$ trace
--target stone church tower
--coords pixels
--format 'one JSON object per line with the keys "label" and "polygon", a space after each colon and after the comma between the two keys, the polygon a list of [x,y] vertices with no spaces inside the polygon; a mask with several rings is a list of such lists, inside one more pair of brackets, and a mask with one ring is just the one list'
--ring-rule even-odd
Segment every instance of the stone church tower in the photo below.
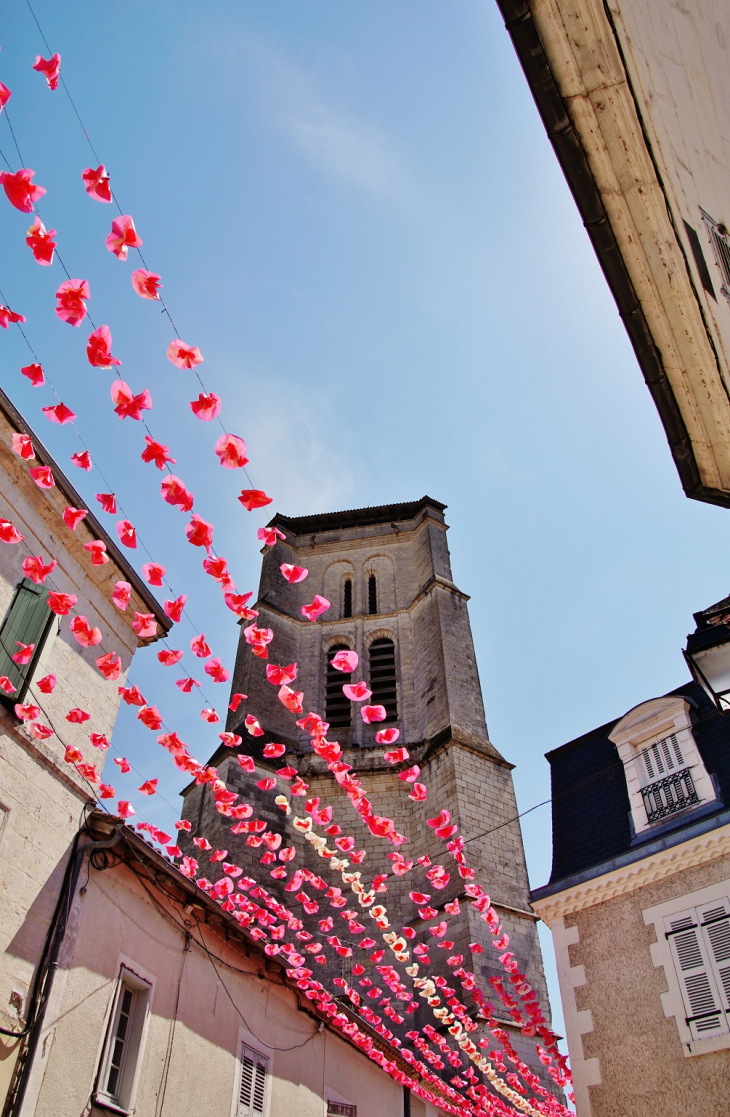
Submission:
{"label": "stone church tower", "polygon": [[[310,788],[308,794],[334,805],[334,818],[368,853],[361,868],[364,880],[391,870],[391,844],[370,834],[330,774],[266,679],[266,663],[299,665],[295,688],[305,694],[305,711],[316,710],[331,724],[327,737],[340,743],[344,757],[364,784],[376,814],[390,816],[409,841],[399,849],[410,860],[426,855],[451,873],[448,887],[434,892],[419,865],[403,877],[389,875],[384,899],[393,928],[411,925],[418,935],[410,944],[429,942],[433,970],[451,976],[442,950],[437,948],[408,893],[413,889],[429,893],[442,918],[444,903],[460,897],[461,914],[450,918],[448,935],[492,1002],[496,1000],[486,979],[503,975],[486,926],[469,905],[453,860],[425,820],[447,807],[467,843],[466,851],[510,938],[510,947],[548,1013],[547,997],[535,919],[528,902],[529,886],[509,764],[489,740],[467,608],[468,597],[452,581],[443,505],[427,497],[410,503],[293,518],[278,515],[270,522],[285,534],[285,540],[264,549],[256,625],[275,631],[267,661],[255,657],[241,635],[232,688],[249,696],[226,726],[244,737],[243,749],[256,757],[257,774],[244,775],[232,750],[222,747],[210,760],[229,787],[254,803],[256,813],[300,851],[296,862],[327,878],[326,863],[295,834],[269,794],[258,791],[254,782],[285,764],[293,765]],[[300,914],[290,895],[279,891],[259,862],[263,851],[230,834],[230,823],[216,812],[209,789],[191,784],[184,793],[184,815],[212,841],[218,839],[229,857]],[[328,666],[335,652],[343,648],[355,650],[361,661],[351,681],[369,680],[375,702],[387,708],[386,723],[364,725],[357,706],[344,698],[341,685],[349,679]],[[399,769],[383,762],[383,748],[373,741],[377,729],[396,724],[411,759]],[[415,762],[429,791],[427,803],[414,803],[397,771]],[[497,1009],[519,1054],[540,1073],[533,1044]],[[317,592],[332,602],[329,610],[312,624],[299,611]],[[284,562],[308,568],[306,581],[289,586],[278,569]],[[252,711],[266,730],[264,738],[248,737],[242,721]],[[287,745],[286,757],[265,761],[261,747],[269,740]],[[435,1021],[425,1006],[402,1029]],[[211,880],[221,874],[194,851]],[[343,941],[357,941],[344,924],[336,930]],[[485,953],[472,956],[467,943],[481,941]],[[304,814],[304,799],[292,799],[295,814]],[[367,952],[356,949],[352,960],[367,964]],[[316,929],[316,920],[330,913],[326,904],[307,929]]]}

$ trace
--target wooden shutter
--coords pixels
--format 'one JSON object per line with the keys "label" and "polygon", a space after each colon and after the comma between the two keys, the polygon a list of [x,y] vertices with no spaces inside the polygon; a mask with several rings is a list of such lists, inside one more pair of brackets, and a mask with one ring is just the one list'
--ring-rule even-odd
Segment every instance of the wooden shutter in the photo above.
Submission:
{"label": "wooden shutter", "polygon": [[[10,608],[0,628],[0,675],[7,675],[18,691],[12,696],[13,702],[23,701],[44,642],[52,627],[54,616],[47,605],[48,589],[24,578],[16,589]],[[35,644],[35,652],[28,665],[18,666],[11,658],[18,650],[16,641],[26,644]]]}
{"label": "wooden shutter", "polygon": [[707,944],[711,965],[721,1002],[726,1013],[730,1013],[730,902],[726,897],[697,909],[703,934]]}
{"label": "wooden shutter", "polygon": [[661,777],[683,768],[684,760],[676,733],[642,750],[642,754],[646,770],[650,783]]}
{"label": "wooden shutter", "polygon": [[698,912],[693,908],[665,919],[665,925],[686,1012],[686,1020],[693,1038],[697,1040],[727,1034],[729,1030],[724,1007],[726,1002],[718,987],[708,941],[705,936],[705,928],[701,927]]}
{"label": "wooden shutter", "polygon": [[241,1069],[237,1117],[263,1117],[265,1111],[268,1059],[242,1043],[241,1054]]}

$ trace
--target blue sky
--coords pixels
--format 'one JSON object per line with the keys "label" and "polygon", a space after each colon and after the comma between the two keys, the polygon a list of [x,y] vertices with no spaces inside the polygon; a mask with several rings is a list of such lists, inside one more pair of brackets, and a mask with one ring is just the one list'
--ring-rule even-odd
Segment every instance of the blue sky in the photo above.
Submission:
{"label": "blue sky", "polygon": [[[546,751],[684,681],[681,647],[695,611],[727,594],[728,515],[684,498],[655,410],[493,2],[417,0],[271,2],[80,0],[70,6],[35,0],[34,7],[125,212],[132,214],[184,340],[203,349],[205,382],[223,397],[225,423],[248,440],[253,480],[276,498],[272,509],[292,515],[432,496],[446,503],[455,582],[467,592],[491,738],[512,762],[520,807],[524,810],[550,795]],[[79,176],[93,158],[62,89],[53,94],[30,66],[43,45],[25,3],[16,0],[5,9],[0,77],[14,92],[8,109],[25,164],[48,191],[39,208],[72,274],[91,281],[93,318],[110,325],[125,380],[153,393],[152,428],[174,449],[179,473],[196,493],[240,588],[256,588],[260,560],[255,530],[267,513],[246,514],[235,501],[239,477],[221,471],[211,449],[216,436],[190,415],[191,382],[164,358],[173,333],[155,305],[136,298],[128,280],[135,263],[120,264],[104,247],[113,209],[86,198]],[[139,462],[142,434],[111,414],[107,378],[86,364],[84,329],[72,330],[52,313],[61,269],[37,267],[23,241],[29,219],[2,201],[0,283],[10,305],[27,315],[29,336],[154,559],[164,563],[176,592],[189,592],[192,618],[224,661],[232,664],[238,631],[183,539],[181,514],[156,500],[157,475]],[[79,447],[70,428],[53,428],[38,414],[42,401],[17,372],[30,359],[16,330],[0,337],[2,384],[63,463]],[[197,718],[197,700],[180,696],[148,650],[137,656],[131,679],[154,686],[154,699],[202,759],[217,739]],[[123,713],[114,740],[145,777],[164,774],[160,791],[173,804],[181,782],[140,725]],[[542,807],[523,821],[532,884],[545,884],[550,872],[550,807]],[[6,120],[0,117],[0,148],[16,170],[19,163]],[[170,824],[172,810],[158,798],[148,808],[158,824]],[[99,479],[69,470],[90,501]]]}

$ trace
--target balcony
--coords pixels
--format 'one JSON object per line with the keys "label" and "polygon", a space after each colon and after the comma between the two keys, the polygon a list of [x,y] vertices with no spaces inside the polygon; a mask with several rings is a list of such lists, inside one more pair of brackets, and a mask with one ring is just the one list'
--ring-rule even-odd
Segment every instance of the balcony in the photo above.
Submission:
{"label": "balcony", "polygon": [[689,767],[669,775],[641,789],[648,822],[652,823],[665,818],[700,802]]}

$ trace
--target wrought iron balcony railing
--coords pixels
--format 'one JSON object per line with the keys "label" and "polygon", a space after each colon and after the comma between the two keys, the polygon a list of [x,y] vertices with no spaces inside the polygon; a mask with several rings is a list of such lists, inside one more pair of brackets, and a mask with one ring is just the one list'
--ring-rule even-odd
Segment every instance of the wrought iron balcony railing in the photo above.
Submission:
{"label": "wrought iron balcony railing", "polygon": [[699,803],[699,797],[693,782],[690,769],[688,768],[671,774],[641,789],[648,822],[652,823],[669,816],[689,806]]}

